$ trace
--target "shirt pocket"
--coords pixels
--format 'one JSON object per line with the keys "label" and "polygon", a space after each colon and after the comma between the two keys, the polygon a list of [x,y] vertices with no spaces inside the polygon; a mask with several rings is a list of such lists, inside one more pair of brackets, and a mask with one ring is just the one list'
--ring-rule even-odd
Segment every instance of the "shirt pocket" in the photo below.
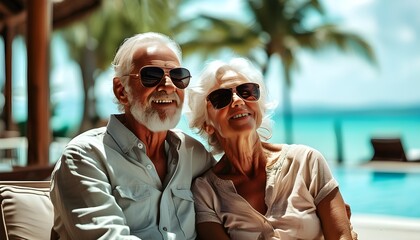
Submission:
{"label": "shirt pocket", "polygon": [[172,190],[173,197],[173,201],[176,211],[176,215],[182,230],[186,236],[193,236],[195,231],[195,217],[194,204],[193,195],[190,189],[183,189],[177,188]]}
{"label": "shirt pocket", "polygon": [[146,228],[152,224],[154,220],[152,218],[150,214],[152,210],[151,192],[148,185],[127,185],[125,186],[117,186],[115,189],[115,195],[117,203],[121,207],[126,218],[127,224],[132,230]]}

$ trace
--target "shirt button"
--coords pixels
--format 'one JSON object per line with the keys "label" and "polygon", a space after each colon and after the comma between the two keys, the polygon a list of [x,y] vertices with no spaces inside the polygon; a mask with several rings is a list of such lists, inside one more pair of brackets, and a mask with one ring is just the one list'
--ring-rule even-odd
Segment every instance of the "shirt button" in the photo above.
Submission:
{"label": "shirt button", "polygon": [[164,229],[162,230],[167,231],[167,228],[165,227],[162,228]]}
{"label": "shirt button", "polygon": [[137,145],[139,149],[143,149],[143,144],[142,143],[138,143],[138,145]]}
{"label": "shirt button", "polygon": [[151,170],[153,168],[152,165],[148,164],[150,165],[145,166],[147,167],[147,169]]}

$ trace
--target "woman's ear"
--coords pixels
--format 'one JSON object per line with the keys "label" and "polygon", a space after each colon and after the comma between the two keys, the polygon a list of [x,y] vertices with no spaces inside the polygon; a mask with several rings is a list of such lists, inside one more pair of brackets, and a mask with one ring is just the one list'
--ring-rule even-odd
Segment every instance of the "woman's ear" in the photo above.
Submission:
{"label": "woman's ear", "polygon": [[121,104],[126,105],[124,104],[128,103],[128,96],[126,91],[124,87],[121,82],[120,78],[118,77],[114,77],[113,80],[113,91],[115,96]]}
{"label": "woman's ear", "polygon": [[214,129],[212,125],[210,125],[205,122],[204,123],[204,129],[208,135],[212,135],[214,133]]}

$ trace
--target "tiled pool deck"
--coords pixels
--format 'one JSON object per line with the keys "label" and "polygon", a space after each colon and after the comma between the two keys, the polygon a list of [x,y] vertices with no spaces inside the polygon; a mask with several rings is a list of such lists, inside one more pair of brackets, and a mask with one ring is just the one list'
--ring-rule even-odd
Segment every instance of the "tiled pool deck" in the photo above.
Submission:
{"label": "tiled pool deck", "polygon": [[374,170],[386,171],[393,172],[397,172],[416,173],[420,173],[420,162],[409,162],[389,161],[370,161],[361,165],[362,168],[368,168]]}
{"label": "tiled pool deck", "polygon": [[382,216],[378,215],[358,215],[354,214],[351,219],[354,230],[358,233],[358,240],[374,240],[378,239],[383,240],[420,240],[420,219]]}

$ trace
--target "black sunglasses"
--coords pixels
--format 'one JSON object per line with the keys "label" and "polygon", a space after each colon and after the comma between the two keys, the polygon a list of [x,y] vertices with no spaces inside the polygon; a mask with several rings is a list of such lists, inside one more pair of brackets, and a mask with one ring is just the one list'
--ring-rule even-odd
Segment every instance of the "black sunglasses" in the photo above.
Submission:
{"label": "black sunglasses", "polygon": [[[140,69],[139,74],[134,74],[122,75],[125,76],[129,76],[133,77],[140,78],[141,84],[145,87],[151,88],[157,86],[161,82],[164,77],[165,73],[164,69],[160,67],[150,66],[145,66]],[[185,89],[189,84],[191,77],[189,70],[185,68],[180,67],[178,68],[174,68],[169,70],[169,75],[171,80],[176,87],[180,89]]]}
{"label": "black sunglasses", "polygon": [[211,102],[211,103],[215,109],[221,109],[227,106],[232,102],[233,98],[233,94],[235,91],[237,95],[244,100],[253,102],[258,100],[260,97],[260,92],[259,85],[255,83],[245,83],[239,85],[234,88],[221,88],[213,91],[208,95],[206,99]]}

